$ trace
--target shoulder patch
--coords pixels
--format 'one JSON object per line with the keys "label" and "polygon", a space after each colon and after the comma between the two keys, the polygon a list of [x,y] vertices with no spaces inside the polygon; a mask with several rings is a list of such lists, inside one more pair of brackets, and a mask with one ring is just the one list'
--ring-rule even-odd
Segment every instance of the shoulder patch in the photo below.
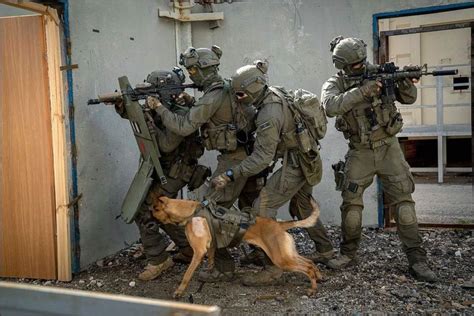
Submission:
{"label": "shoulder patch", "polygon": [[259,131],[263,131],[271,127],[272,125],[272,121],[270,120],[267,121],[259,125],[258,128]]}

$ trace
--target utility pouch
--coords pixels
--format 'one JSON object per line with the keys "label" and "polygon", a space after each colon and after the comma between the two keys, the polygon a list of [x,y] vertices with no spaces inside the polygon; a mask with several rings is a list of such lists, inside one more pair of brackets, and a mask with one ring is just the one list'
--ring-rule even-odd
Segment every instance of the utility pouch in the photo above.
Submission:
{"label": "utility pouch", "polygon": [[237,148],[237,129],[235,125],[231,124],[229,124],[225,132],[225,142],[226,142],[225,146],[225,150],[230,151],[235,151]]}
{"label": "utility pouch", "polygon": [[206,128],[203,133],[203,144],[207,150],[218,150],[220,151],[224,150],[229,151],[235,151],[237,148],[237,128],[232,124],[211,128]]}
{"label": "utility pouch", "polygon": [[349,139],[351,135],[350,132],[350,128],[346,120],[341,116],[337,116],[335,122],[335,129],[343,133],[345,139]]}
{"label": "utility pouch", "polygon": [[393,111],[390,116],[391,116],[390,120],[386,128],[386,131],[388,135],[394,136],[395,135],[402,130],[403,124],[403,120],[402,116],[400,112]]}
{"label": "utility pouch", "polygon": [[188,190],[193,191],[201,186],[205,182],[207,178],[211,176],[211,169],[208,167],[202,165],[198,165],[194,167],[194,171],[188,183]]}
{"label": "utility pouch", "polygon": [[183,164],[181,160],[176,160],[171,166],[168,173],[168,177],[175,179],[177,179],[180,175],[182,172],[182,166]]}
{"label": "utility pouch", "polygon": [[345,162],[343,161],[336,162],[338,163],[332,165],[332,168],[334,171],[336,186],[336,190],[339,191],[344,191],[347,178],[346,180],[346,175],[344,171],[345,167]]}

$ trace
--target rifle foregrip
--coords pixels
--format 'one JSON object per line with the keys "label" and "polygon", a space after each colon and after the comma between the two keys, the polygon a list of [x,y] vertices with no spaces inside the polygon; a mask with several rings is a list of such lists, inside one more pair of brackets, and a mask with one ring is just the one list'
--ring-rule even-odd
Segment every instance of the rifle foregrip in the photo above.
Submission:
{"label": "rifle foregrip", "polygon": [[453,69],[455,70],[434,70],[432,73],[433,76],[439,76],[454,75],[458,74],[458,69]]}
{"label": "rifle foregrip", "polygon": [[99,104],[102,102],[98,99],[89,99],[87,103],[87,105]]}

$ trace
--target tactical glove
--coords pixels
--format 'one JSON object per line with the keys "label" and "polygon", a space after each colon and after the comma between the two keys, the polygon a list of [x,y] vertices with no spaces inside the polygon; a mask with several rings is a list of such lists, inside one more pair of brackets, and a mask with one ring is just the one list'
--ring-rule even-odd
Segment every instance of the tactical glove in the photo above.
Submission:
{"label": "tactical glove", "polygon": [[230,181],[231,183],[231,178],[229,177],[224,173],[223,173],[212,179],[211,182],[212,187],[213,187],[219,190],[224,188]]}
{"label": "tactical glove", "polygon": [[157,98],[150,96],[148,96],[147,99],[147,103],[149,108],[154,110],[163,105],[162,104]]}
{"label": "tactical glove", "polygon": [[365,97],[372,97],[379,96],[381,93],[381,89],[382,83],[378,81],[372,80],[366,80],[363,85],[359,88],[362,93]]}
{"label": "tactical glove", "polygon": [[176,102],[178,105],[185,106],[191,106],[194,102],[194,97],[185,92],[183,92],[179,94],[180,95],[176,98]]}

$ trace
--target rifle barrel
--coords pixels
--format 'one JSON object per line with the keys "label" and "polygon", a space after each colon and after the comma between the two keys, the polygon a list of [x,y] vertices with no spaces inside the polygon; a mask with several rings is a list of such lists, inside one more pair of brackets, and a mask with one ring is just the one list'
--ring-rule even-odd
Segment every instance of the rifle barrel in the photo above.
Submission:
{"label": "rifle barrel", "polygon": [[454,75],[458,74],[458,69],[453,69],[455,70],[435,70],[428,74],[432,74],[434,76],[441,76],[450,75]]}

